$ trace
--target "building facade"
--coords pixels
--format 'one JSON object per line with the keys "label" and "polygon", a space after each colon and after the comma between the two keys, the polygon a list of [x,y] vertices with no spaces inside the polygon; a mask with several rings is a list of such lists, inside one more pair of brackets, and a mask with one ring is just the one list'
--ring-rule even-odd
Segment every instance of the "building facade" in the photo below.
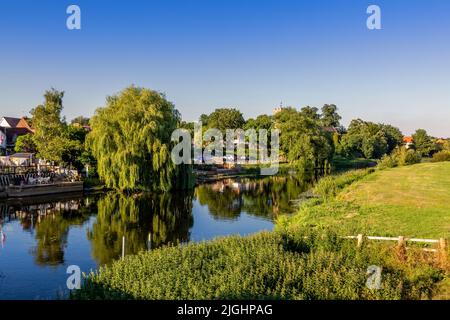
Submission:
{"label": "building facade", "polygon": [[0,121],[0,148],[6,151],[14,149],[17,138],[20,136],[33,133],[33,131],[26,118],[22,117],[23,118],[3,117]]}

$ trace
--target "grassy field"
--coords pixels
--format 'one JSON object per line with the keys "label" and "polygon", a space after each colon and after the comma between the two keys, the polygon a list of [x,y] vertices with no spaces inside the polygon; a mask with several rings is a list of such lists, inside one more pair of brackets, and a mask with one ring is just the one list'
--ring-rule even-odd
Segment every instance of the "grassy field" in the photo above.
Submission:
{"label": "grassy field", "polygon": [[367,176],[345,188],[336,197],[317,203],[309,203],[300,208],[299,213],[293,217],[281,222],[282,225],[296,225],[304,227],[332,227],[336,230],[344,233],[353,234],[359,233],[389,236],[426,237],[437,238],[441,237],[450,238],[450,162],[442,162],[438,163],[426,163],[378,171]]}

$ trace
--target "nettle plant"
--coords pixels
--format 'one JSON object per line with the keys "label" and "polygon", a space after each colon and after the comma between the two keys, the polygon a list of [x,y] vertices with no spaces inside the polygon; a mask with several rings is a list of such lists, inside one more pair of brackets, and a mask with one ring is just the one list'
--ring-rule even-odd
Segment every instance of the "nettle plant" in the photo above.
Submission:
{"label": "nettle plant", "polygon": [[224,134],[221,130],[214,128],[210,128],[203,133],[202,122],[194,123],[194,138],[192,139],[191,133],[185,129],[177,129],[171,134],[172,141],[177,143],[173,148],[171,152],[172,161],[177,165],[186,164],[205,164],[209,165],[229,163],[236,164],[261,164],[270,166],[261,168],[261,175],[274,175],[278,173],[279,165],[279,138],[280,134],[279,130],[271,130],[270,135],[270,145],[268,141],[269,134],[267,130],[261,128],[258,132],[254,129],[245,130],[241,129],[225,129],[225,139]]}

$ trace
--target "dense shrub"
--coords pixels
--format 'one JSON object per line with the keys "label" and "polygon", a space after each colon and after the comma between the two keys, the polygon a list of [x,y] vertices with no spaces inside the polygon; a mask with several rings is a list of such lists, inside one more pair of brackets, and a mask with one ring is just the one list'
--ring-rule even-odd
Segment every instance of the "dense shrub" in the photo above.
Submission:
{"label": "dense shrub", "polygon": [[404,147],[400,147],[395,149],[390,155],[385,155],[378,163],[378,168],[380,169],[391,168],[399,166],[403,166],[415,164],[421,162],[422,157],[420,153],[412,149],[408,149]]}
{"label": "dense shrub", "polygon": [[399,166],[402,166],[416,164],[421,162],[422,157],[420,153],[416,151],[411,149],[401,148],[399,154],[399,161],[398,159]]}
{"label": "dense shrub", "polygon": [[343,189],[347,186],[361,179],[374,171],[373,167],[369,169],[359,170],[354,170],[346,172],[342,174],[332,176],[328,176],[323,178],[318,181],[313,190],[314,194],[319,195],[326,198],[333,197]]}
{"label": "dense shrub", "polygon": [[450,151],[443,150],[434,154],[431,161],[433,162],[437,162],[450,161]]}
{"label": "dense shrub", "polygon": [[383,170],[381,169],[393,168],[398,166],[398,162],[396,158],[390,155],[384,155],[380,161],[378,163],[378,169]]}
{"label": "dense shrub", "polygon": [[[263,233],[247,237],[233,237],[218,239],[210,242],[173,247],[166,247],[128,257],[89,275],[80,289],[71,294],[71,299],[406,299],[428,298],[434,283],[442,278],[442,273],[438,268],[424,262],[404,260],[399,263],[393,250],[377,244],[357,249],[354,241],[340,238],[336,234],[330,233],[323,235],[317,233],[292,231]],[[369,265],[383,266],[382,286],[381,290],[371,290],[366,287],[367,276],[366,272]]]}

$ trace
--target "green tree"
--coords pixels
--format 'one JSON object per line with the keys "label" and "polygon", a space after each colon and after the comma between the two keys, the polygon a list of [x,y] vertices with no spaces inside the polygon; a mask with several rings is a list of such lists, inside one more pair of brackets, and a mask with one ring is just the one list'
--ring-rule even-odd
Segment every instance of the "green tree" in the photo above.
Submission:
{"label": "green tree", "polygon": [[27,134],[25,135],[19,136],[16,141],[15,147],[14,150],[15,152],[34,153],[36,152],[36,146],[33,139],[33,135],[31,134]]}
{"label": "green tree", "polygon": [[[244,127],[245,121],[241,112],[234,108],[218,108],[207,117],[206,121],[206,128],[215,128],[223,132],[227,129],[241,129]],[[204,117],[201,117],[202,121],[204,120]]]}
{"label": "green tree", "polygon": [[380,127],[381,131],[383,132],[387,142],[388,147],[387,152],[388,154],[392,152],[393,150],[402,145],[403,141],[403,135],[399,128],[393,126],[388,124],[381,124]]}
{"label": "green tree", "polygon": [[84,128],[76,125],[68,125],[66,129],[68,140],[66,144],[66,148],[63,154],[62,158],[64,162],[73,166],[78,170],[81,170],[84,166],[86,164],[84,160],[87,152],[85,148],[85,143],[87,132]]}
{"label": "green tree", "polygon": [[247,120],[244,126],[245,131],[246,130],[250,129],[254,129],[257,131],[261,130],[259,129],[264,129],[270,131],[273,125],[273,117],[268,115],[262,114],[264,115],[260,115],[255,119],[251,118]]}
{"label": "green tree", "polygon": [[203,126],[207,127],[208,126],[208,122],[209,116],[206,114],[201,114],[200,118],[199,116],[199,121],[201,121]]}
{"label": "green tree", "polygon": [[338,109],[336,105],[332,104],[326,104],[322,107],[321,112],[322,112],[321,117],[321,122],[324,127],[332,127],[336,128],[340,127],[340,123],[341,117],[338,113],[337,111]]}
{"label": "green tree", "polygon": [[360,119],[356,119],[351,121],[350,125],[346,133],[342,136],[341,143],[341,149],[346,156],[357,157],[364,157],[368,159],[381,159],[386,154],[392,152],[400,143],[401,132],[397,128],[387,125],[364,121]]}
{"label": "green tree", "polygon": [[65,123],[63,119],[61,119],[61,112],[63,108],[62,101],[64,94],[64,92],[52,89],[45,92],[44,96],[45,100],[44,104],[38,106],[31,111],[33,127],[35,131],[33,138],[38,154],[38,156],[49,161],[62,162],[63,155],[69,148],[71,144],[67,132]]}
{"label": "green tree", "polygon": [[431,152],[435,149],[435,147],[432,141],[432,138],[428,135],[426,130],[422,129],[418,129],[412,136],[416,150],[423,156],[430,156]]}
{"label": "green tree", "polygon": [[324,130],[317,115],[317,111],[310,108],[304,109],[300,112],[293,108],[286,108],[275,115],[275,128],[280,130],[280,151],[287,159],[291,163],[296,165],[301,170],[306,171],[310,171],[316,168],[322,168],[327,166],[332,158],[334,152],[333,139],[332,135]]}
{"label": "green tree", "polygon": [[174,187],[186,187],[191,184],[191,167],[187,165],[181,165],[177,166],[172,162],[170,152],[173,145],[171,141],[171,135],[180,123],[180,115],[171,102],[167,101],[163,94],[148,89],[131,86],[125,89],[121,93],[107,98],[107,103],[105,107],[97,109],[95,114],[91,121],[92,130],[87,136],[87,145],[96,159],[99,177],[105,182],[108,187],[123,191],[148,190],[168,190]]}
{"label": "green tree", "polygon": [[318,120],[320,119],[320,116],[318,112],[319,111],[318,108],[314,107],[306,106],[301,109],[300,113],[307,118],[308,118],[319,121]]}

